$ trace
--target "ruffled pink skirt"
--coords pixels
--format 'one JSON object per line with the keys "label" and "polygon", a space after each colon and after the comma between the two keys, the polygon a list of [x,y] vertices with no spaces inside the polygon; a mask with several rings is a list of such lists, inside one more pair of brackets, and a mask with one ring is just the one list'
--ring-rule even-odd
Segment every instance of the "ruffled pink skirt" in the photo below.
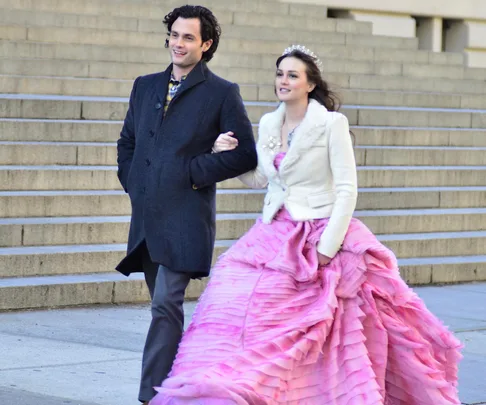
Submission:
{"label": "ruffled pink skirt", "polygon": [[283,208],[271,224],[264,224],[259,220],[250,231],[222,256],[213,270],[209,284],[199,302],[190,325],[182,340],[170,377],[164,381],[150,405],[332,405],[437,405],[460,404],[457,392],[457,365],[460,359],[460,343],[435,316],[428,311],[424,304],[400,277],[395,256],[357,219],[352,220],[341,250],[327,267],[318,268],[316,246],[328,219],[296,223]]}

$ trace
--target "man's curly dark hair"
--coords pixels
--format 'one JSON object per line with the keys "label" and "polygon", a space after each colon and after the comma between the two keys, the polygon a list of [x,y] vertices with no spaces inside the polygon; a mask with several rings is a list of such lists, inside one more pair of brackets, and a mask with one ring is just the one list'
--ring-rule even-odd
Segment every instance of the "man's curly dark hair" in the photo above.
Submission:
{"label": "man's curly dark hair", "polygon": [[202,6],[185,5],[175,9],[164,17],[163,23],[167,27],[169,36],[172,29],[172,25],[179,17],[184,19],[199,18],[201,25],[201,33],[202,41],[205,42],[212,39],[214,41],[208,51],[204,52],[202,59],[207,62],[211,60],[218,47],[221,34],[221,28],[214,14],[208,9]]}

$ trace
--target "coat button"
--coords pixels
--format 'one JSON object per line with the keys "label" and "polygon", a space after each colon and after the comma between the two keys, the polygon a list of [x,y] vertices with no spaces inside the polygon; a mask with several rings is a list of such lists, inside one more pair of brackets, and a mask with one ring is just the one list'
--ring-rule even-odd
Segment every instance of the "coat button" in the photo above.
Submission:
{"label": "coat button", "polygon": [[198,188],[194,183],[192,186],[193,190],[198,190]]}
{"label": "coat button", "polygon": [[157,110],[162,108],[162,104],[159,102],[160,103],[156,103],[155,106],[155,107]]}
{"label": "coat button", "polygon": [[149,136],[152,137],[155,135],[154,131],[152,130],[149,131]]}
{"label": "coat button", "polygon": [[149,159],[147,159],[145,160],[146,166],[150,166],[151,162]]}

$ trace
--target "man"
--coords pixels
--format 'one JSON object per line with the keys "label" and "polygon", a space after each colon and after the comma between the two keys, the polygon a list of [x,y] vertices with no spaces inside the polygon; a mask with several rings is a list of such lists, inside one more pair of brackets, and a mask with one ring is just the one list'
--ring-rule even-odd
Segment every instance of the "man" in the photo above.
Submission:
{"label": "man", "polygon": [[[200,6],[183,6],[172,11],[163,19],[170,35],[165,45],[170,51],[172,63],[164,72],[137,78],[134,83],[127,114],[118,144],[118,174],[121,184],[131,199],[132,213],[127,256],[116,268],[124,275],[143,270],[152,300],[152,319],[144,350],[139,400],[147,404],[155,394],[153,387],[160,385],[170,371],[183,330],[183,301],[186,288],[191,278],[208,276],[214,247],[216,183],[240,175],[256,167],[257,159],[252,129],[241,99],[238,86],[214,75],[207,67],[217,48],[221,31],[218,22],[210,10]],[[232,151],[212,155],[212,147],[220,132],[232,135],[239,145]]]}

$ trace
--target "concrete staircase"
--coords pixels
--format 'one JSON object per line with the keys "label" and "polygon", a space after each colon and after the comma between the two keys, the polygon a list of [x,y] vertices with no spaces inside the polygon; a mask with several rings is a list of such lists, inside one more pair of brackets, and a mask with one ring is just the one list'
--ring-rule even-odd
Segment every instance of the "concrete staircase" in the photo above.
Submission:
{"label": "concrete staircase", "polygon": [[[142,302],[149,298],[140,275],[126,279],[112,270],[124,255],[130,210],[128,197],[121,191],[116,175],[116,142],[127,107],[127,100],[134,77],[164,69],[170,60],[163,46],[165,35],[160,19],[179,2],[130,0],[0,0],[0,310],[95,304]],[[213,71],[239,83],[250,116],[255,126],[262,114],[276,107],[273,91],[274,62],[282,50],[291,43],[303,43],[322,57],[327,79],[339,90],[345,103],[342,110],[347,115],[355,133],[360,192],[356,214],[397,254],[404,279],[413,284],[444,283],[486,280],[486,70],[465,68],[462,54],[434,53],[417,50],[417,40],[374,36],[368,23],[328,18],[324,7],[259,0],[206,0],[222,23],[224,33],[219,51],[210,65]],[[253,224],[262,206],[263,192],[245,189],[239,182],[232,180],[219,184],[216,258]],[[187,298],[197,298],[205,282],[192,283]]]}

